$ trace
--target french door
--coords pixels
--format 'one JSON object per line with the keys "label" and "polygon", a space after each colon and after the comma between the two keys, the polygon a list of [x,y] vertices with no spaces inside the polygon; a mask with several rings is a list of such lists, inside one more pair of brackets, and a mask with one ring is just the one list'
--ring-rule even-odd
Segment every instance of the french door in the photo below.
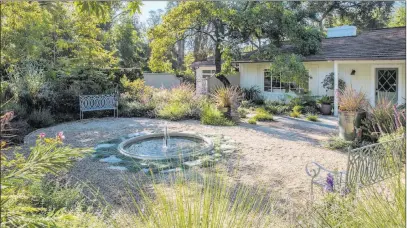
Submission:
{"label": "french door", "polygon": [[398,69],[396,68],[377,68],[376,71],[376,103],[380,98],[387,97],[387,98],[392,100],[394,102],[392,103],[397,103],[398,87],[397,81],[398,77]]}

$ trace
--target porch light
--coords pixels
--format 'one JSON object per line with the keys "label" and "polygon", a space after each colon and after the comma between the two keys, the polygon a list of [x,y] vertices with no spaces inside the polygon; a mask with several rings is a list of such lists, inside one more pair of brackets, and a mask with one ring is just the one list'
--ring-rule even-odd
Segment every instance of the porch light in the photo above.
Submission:
{"label": "porch light", "polygon": [[353,68],[350,75],[355,75],[356,72]]}

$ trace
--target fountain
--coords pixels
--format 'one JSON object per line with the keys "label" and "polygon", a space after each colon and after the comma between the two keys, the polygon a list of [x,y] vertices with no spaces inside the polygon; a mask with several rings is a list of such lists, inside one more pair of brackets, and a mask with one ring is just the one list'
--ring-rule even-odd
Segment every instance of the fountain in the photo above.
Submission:
{"label": "fountain", "polygon": [[118,151],[122,154],[133,158],[145,160],[154,160],[183,159],[208,153],[212,151],[214,147],[213,143],[209,138],[195,134],[176,132],[168,132],[167,124],[165,124],[162,133],[155,133],[147,135],[138,136],[125,140],[118,145]]}

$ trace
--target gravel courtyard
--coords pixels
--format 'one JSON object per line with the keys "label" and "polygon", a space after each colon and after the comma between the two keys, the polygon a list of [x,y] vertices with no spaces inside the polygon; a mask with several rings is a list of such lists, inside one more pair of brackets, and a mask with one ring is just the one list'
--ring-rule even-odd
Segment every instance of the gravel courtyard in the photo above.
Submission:
{"label": "gravel courtyard", "polygon": [[[346,155],[342,153],[323,148],[320,143],[336,132],[336,124],[334,118],[322,118],[320,122],[315,123],[286,117],[275,117],[276,121],[270,122],[263,122],[253,125],[241,123],[237,126],[227,127],[201,125],[198,121],[193,120],[174,122],[154,119],[138,118],[116,118],[90,119],[66,123],[43,129],[38,130],[25,137],[25,145],[33,145],[38,134],[42,132],[46,133],[49,138],[62,130],[66,137],[65,142],[76,147],[93,147],[101,142],[132,133],[149,129],[162,128],[167,121],[169,131],[191,131],[206,134],[220,135],[235,142],[238,149],[235,156],[231,156],[226,162],[229,175],[236,181],[250,185],[263,186],[273,191],[279,192],[295,201],[300,201],[308,197],[310,180],[305,173],[305,167],[308,162],[315,161],[331,169],[343,169],[346,164]],[[120,171],[107,169],[108,164],[92,160],[88,157],[76,163],[68,175],[73,179],[88,183],[99,189],[109,201],[120,203],[123,186],[123,177],[132,177],[136,175],[129,171]]]}

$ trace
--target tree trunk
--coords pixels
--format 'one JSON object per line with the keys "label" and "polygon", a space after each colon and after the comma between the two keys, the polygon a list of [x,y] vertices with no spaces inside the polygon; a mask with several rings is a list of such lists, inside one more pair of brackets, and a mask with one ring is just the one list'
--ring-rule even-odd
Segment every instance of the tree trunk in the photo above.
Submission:
{"label": "tree trunk", "polygon": [[218,25],[215,21],[215,38],[216,36],[215,47],[215,70],[217,75],[216,78],[222,82],[225,87],[229,87],[230,86],[230,82],[229,81],[223,74],[218,74],[221,72],[222,62],[221,46],[222,38],[220,33],[221,27],[223,25]]}

